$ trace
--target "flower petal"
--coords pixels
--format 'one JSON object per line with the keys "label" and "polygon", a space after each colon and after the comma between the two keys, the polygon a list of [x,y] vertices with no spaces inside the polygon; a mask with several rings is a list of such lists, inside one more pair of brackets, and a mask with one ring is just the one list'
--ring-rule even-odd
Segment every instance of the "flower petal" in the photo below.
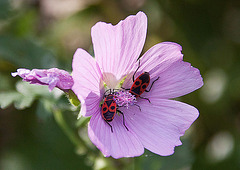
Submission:
{"label": "flower petal", "polygon": [[143,146],[136,135],[131,130],[127,131],[122,122],[122,116],[115,115],[114,119],[110,124],[112,125],[113,131],[112,133],[109,125],[105,122],[101,116],[99,108],[99,113],[92,116],[90,120],[88,131],[89,137],[94,144],[95,144],[97,148],[101,150],[103,154],[107,157],[112,156],[113,158],[130,157],[138,156],[142,154],[143,154],[144,150]]}
{"label": "flower petal", "polygon": [[60,88],[61,89],[71,89],[73,85],[73,81],[72,77],[67,71],[58,69],[56,68],[52,68],[48,70],[47,74],[49,77],[50,78],[49,85],[52,84],[52,87],[56,82],[56,86]]}
{"label": "flower petal", "polygon": [[143,99],[139,99],[138,103],[141,108],[141,111],[133,106],[128,109],[123,109],[124,114],[129,128],[138,136],[145,148],[157,154],[164,156],[170,155],[174,153],[174,147],[182,144],[180,138],[195,120],[199,114],[197,109],[192,106],[177,101],[162,99],[153,98],[149,98],[151,103]]}
{"label": "flower petal", "polygon": [[103,22],[99,22],[93,27],[91,32],[92,36],[94,50],[97,63],[98,63],[103,74],[103,79],[109,88],[115,88],[116,86],[121,80],[129,72],[139,56],[142,50],[145,41],[147,28],[147,19],[146,15],[142,12],[138,12],[135,16],[128,16],[125,20],[121,21],[115,26],[111,24],[107,24]]}
{"label": "flower petal", "polygon": [[78,98],[81,102],[81,109],[79,117],[80,116],[90,116],[94,114],[99,111],[99,106],[101,99],[102,101],[103,87],[103,83],[101,79],[101,74],[99,68],[97,64],[90,54],[88,54],[85,50],[81,49],[77,49],[73,57],[72,68],[73,70],[72,75],[74,82],[72,89],[77,96]]}
{"label": "flower petal", "polygon": [[152,77],[158,76],[154,74],[158,74],[165,71],[168,68],[175,62],[183,59],[183,55],[181,52],[182,48],[179,44],[171,42],[164,42],[157,44],[148,50],[141,58],[141,66],[138,71],[140,74],[145,71],[149,72],[151,76]]}
{"label": "flower petal", "polygon": [[[141,58],[140,62],[140,67],[135,76],[135,78],[144,72],[149,72],[151,80],[149,87],[150,87],[153,81],[159,77],[159,80],[155,82],[148,96],[158,96],[161,98],[173,98],[181,96],[189,93],[201,87],[203,83],[199,70],[193,67],[188,63],[182,61],[184,55],[181,53],[182,47],[176,43],[168,42],[164,42],[158,44],[154,46],[145,53]],[[137,62],[131,72],[127,77],[124,82],[123,87],[130,88],[133,83],[132,76],[139,64]]]}
{"label": "flower petal", "polygon": [[[166,99],[179,97],[194,91],[199,88],[203,86],[203,81],[199,71],[197,68],[192,67],[190,63],[182,61],[179,61],[175,62],[168,68],[163,72],[158,74],[159,78],[160,79],[156,81],[153,86],[150,92],[146,93],[143,94],[143,98],[145,96],[150,96],[154,97],[155,96],[159,98],[164,98]],[[156,78],[155,76],[155,78],[151,78],[150,85]]]}
{"label": "flower petal", "polygon": [[57,87],[62,90],[68,90],[72,88],[73,84],[73,80],[71,76],[67,71],[56,68],[46,69],[36,69],[30,70],[22,68],[21,69],[17,69],[17,72],[11,74],[14,77],[18,75],[25,81],[29,82],[32,84],[43,85],[47,85],[49,86],[49,90],[52,91],[54,87]]}
{"label": "flower petal", "polygon": [[52,91],[55,86],[56,86],[58,81],[60,80],[57,79],[52,79],[49,83],[49,90]]}
{"label": "flower petal", "polygon": [[21,78],[25,79],[27,75],[31,72],[29,69],[27,69],[21,68],[16,70],[18,71],[10,74],[14,77],[16,77],[18,74]]}
{"label": "flower petal", "polygon": [[[157,44],[148,50],[140,59],[140,67],[137,72],[135,76],[135,78],[139,76],[141,73],[145,72],[149,72],[151,77],[151,79],[156,79],[160,73],[161,73],[169,67],[175,62],[183,59],[183,55],[181,52],[182,48],[179,44],[171,42],[163,42],[158,44]],[[132,77],[139,65],[139,62],[136,62],[130,73],[127,77],[124,82],[123,87],[128,88],[130,88],[133,82]]]}

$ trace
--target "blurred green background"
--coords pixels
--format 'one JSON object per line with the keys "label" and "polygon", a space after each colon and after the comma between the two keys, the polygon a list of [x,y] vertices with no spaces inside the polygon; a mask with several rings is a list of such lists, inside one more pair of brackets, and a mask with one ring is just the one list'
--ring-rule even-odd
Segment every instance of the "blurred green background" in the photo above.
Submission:
{"label": "blurred green background", "polygon": [[[1,106],[0,113],[0,169],[7,170],[50,170],[55,169],[59,170],[76,169],[133,169],[145,170],[171,169],[188,170],[192,169],[231,170],[240,169],[240,1],[236,0],[106,0],[0,0],[0,102]],[[67,98],[57,90],[49,93],[47,87],[32,85],[22,82],[20,78],[13,78],[10,73],[15,72],[17,68],[48,68],[57,67],[71,72],[72,57],[76,49],[80,47],[88,51],[92,52],[90,29],[98,21],[110,22],[116,24],[130,14],[136,14],[139,10],[144,11],[148,17],[148,33],[144,51],[156,44],[163,41],[172,41],[183,45],[184,61],[191,62],[194,67],[199,68],[204,80],[204,86],[200,89],[179,99],[198,108],[200,116],[182,138],[183,146],[176,147],[174,155],[167,157],[161,157],[146,150],[142,156],[134,158],[124,158],[117,160],[110,158],[104,158],[89,140],[87,136],[87,120],[76,121],[79,108],[70,107]],[[76,139],[80,135],[86,146],[82,146]]]}

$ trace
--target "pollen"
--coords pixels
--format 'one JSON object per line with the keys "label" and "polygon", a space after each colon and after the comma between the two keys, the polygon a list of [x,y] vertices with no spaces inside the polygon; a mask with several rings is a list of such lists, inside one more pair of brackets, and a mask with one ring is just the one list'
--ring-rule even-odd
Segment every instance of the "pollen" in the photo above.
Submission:
{"label": "pollen", "polygon": [[115,92],[115,98],[116,104],[120,107],[125,107],[129,108],[129,106],[136,105],[134,104],[138,101],[136,101],[136,97],[130,93],[128,92],[130,91],[119,90],[121,91]]}

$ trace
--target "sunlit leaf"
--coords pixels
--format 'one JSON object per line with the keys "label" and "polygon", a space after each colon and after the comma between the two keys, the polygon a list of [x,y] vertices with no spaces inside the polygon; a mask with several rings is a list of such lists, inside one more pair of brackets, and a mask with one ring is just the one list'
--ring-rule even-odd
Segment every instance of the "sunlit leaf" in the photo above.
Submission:
{"label": "sunlit leaf", "polygon": [[15,108],[20,110],[23,109],[27,108],[31,106],[35,98],[33,97],[35,96],[26,96],[22,95],[21,98],[20,98],[14,102],[14,104]]}
{"label": "sunlit leaf", "polygon": [[[60,90],[56,89],[55,89],[51,92],[50,93],[47,86],[35,85],[29,84],[28,82],[20,81],[16,83],[16,90],[18,91],[13,91],[1,92],[0,95],[0,105],[3,110],[12,104],[18,109],[24,109],[30,107],[35,99],[40,98],[42,98],[49,99],[45,101],[52,101],[51,104],[55,101],[63,94]],[[45,103],[44,106],[47,106]],[[49,106],[49,102],[47,102],[48,104]]]}
{"label": "sunlit leaf", "polygon": [[50,97],[51,95],[51,93],[49,91],[47,86],[40,85],[30,84],[27,82],[23,81],[19,81],[18,83],[17,81],[16,88],[19,93],[25,94],[23,95],[28,96],[41,96]]}
{"label": "sunlit leaf", "polygon": [[19,93],[14,91],[10,91],[8,92],[1,92],[0,95],[0,103],[1,109],[5,109],[6,108],[13,103],[18,100],[21,100],[22,95]]}

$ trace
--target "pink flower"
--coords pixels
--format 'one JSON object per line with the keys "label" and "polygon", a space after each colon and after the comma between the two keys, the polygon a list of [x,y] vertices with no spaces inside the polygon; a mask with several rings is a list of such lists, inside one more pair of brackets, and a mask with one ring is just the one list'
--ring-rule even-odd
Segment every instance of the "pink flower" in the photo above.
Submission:
{"label": "pink flower", "polygon": [[[151,103],[146,100],[140,98],[136,98],[134,104],[123,107],[118,108],[124,113],[126,125],[129,131],[123,126],[123,116],[116,114],[113,121],[109,122],[113,129],[112,133],[110,126],[105,122],[101,116],[101,103],[103,99],[104,92],[108,89],[121,88],[120,82],[124,80],[122,86],[129,89],[133,83],[132,76],[138,65],[138,59],[143,48],[146,36],[147,26],[147,17],[142,11],[134,15],[128,17],[114,26],[103,22],[99,22],[94,26],[91,31],[95,55],[95,59],[82,49],[77,49],[74,55],[72,64],[73,70],[72,76],[74,81],[73,90],[81,102],[81,107],[80,116],[91,116],[90,122],[88,128],[88,133],[91,140],[102,152],[106,157],[111,156],[115,158],[139,156],[144,153],[144,148],[163,156],[174,154],[174,147],[182,144],[180,138],[190,126],[197,118],[199,114],[198,110],[192,106],[181,102],[169,99],[185,95],[201,87],[203,83],[199,70],[193,67],[188,63],[183,61],[183,56],[181,52],[181,46],[175,43],[167,42],[157,44],[150,49],[140,58],[141,66],[137,72],[135,78],[145,71],[150,73],[151,82],[160,77],[154,84],[150,92],[144,92],[141,96],[149,99]],[[122,99],[123,95],[132,97],[126,93],[119,95],[121,102],[126,101]],[[139,105],[141,110],[135,104]]]}
{"label": "pink flower", "polygon": [[45,69],[36,69],[30,70],[22,68],[18,69],[17,68],[17,72],[12,73],[13,78],[14,77],[18,75],[19,76],[25,81],[30,82],[30,84],[44,85],[48,85],[49,87],[49,91],[52,91],[54,87],[58,87],[60,89],[64,91],[71,89],[73,85],[73,80],[71,76],[67,71],[58,69],[56,68],[52,68],[47,70]]}

